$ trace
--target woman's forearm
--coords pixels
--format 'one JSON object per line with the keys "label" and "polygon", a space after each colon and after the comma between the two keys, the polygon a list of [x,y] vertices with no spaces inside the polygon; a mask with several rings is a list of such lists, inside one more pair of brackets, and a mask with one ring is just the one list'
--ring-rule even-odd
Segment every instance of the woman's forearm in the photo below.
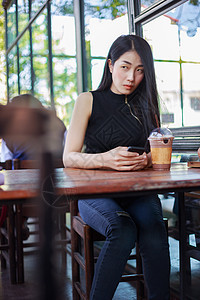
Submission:
{"label": "woman's forearm", "polygon": [[79,152],[64,152],[63,158],[64,166],[67,167],[79,168],[88,169],[111,169],[121,171],[129,171],[133,170],[134,171],[142,169],[151,166],[151,157],[150,153],[146,154],[140,155],[135,152],[131,152],[127,151],[127,147],[117,147],[113,149],[103,153],[92,154]]}
{"label": "woman's forearm", "polygon": [[76,152],[75,152],[66,153],[68,154],[63,157],[63,162],[65,167],[81,168],[88,169],[92,169],[96,168],[100,169],[105,168],[107,167],[105,153],[93,154],[84,153]]}

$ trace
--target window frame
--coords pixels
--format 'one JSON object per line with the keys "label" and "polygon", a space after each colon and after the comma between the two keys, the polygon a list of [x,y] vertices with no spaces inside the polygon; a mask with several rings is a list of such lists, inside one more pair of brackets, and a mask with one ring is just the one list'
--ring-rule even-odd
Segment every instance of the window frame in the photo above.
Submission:
{"label": "window frame", "polygon": [[130,33],[133,33],[142,37],[143,36],[142,31],[142,25],[143,25],[158,17],[162,15],[168,11],[188,1],[189,0],[176,0],[178,1],[172,0],[161,0],[153,4],[143,11],[141,13],[140,9],[141,5],[141,0],[128,0],[129,23],[129,27]]}

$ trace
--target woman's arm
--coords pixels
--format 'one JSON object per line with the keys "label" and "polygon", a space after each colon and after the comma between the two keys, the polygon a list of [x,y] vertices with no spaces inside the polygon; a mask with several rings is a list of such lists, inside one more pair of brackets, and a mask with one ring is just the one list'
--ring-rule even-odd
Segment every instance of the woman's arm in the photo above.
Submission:
{"label": "woman's arm", "polygon": [[63,158],[63,162],[65,167],[70,167],[90,169],[95,168],[102,168],[103,164],[102,159],[102,154],[89,154],[81,152],[83,145],[88,124],[92,112],[93,98],[92,93],[88,92],[80,94],[76,101],[74,108],[70,125],[67,135],[64,149]]}
{"label": "woman's arm", "polygon": [[92,154],[85,153],[81,153],[84,141],[85,135],[89,120],[91,115],[92,109],[93,98],[91,93],[87,92],[82,94],[77,98],[74,109],[70,126],[67,136],[63,156],[63,162],[65,167],[71,167],[89,169],[97,168],[100,169],[104,168],[109,169],[113,169],[121,171],[138,170],[146,167],[148,162],[147,155],[145,154],[139,156],[137,153],[127,151],[127,147],[118,147],[104,153]]}
{"label": "woman's arm", "polygon": [[85,162],[85,154],[81,152],[83,145],[86,131],[88,124],[89,119],[91,115],[92,110],[92,106],[93,100],[92,95],[89,91],[88,93],[84,93],[80,94],[76,101],[74,108],[70,125],[67,135],[64,149],[63,158],[63,162],[65,167],[75,167],[84,168]]}
{"label": "woman's arm", "polygon": [[198,155],[200,159],[200,147],[198,150]]}

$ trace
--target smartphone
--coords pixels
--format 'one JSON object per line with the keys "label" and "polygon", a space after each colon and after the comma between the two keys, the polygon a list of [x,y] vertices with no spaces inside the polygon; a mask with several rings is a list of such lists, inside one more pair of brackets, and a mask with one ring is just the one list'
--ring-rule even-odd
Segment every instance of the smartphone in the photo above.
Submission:
{"label": "smartphone", "polygon": [[142,154],[145,152],[145,148],[143,147],[129,146],[127,150],[128,151],[132,152],[136,152],[141,155]]}

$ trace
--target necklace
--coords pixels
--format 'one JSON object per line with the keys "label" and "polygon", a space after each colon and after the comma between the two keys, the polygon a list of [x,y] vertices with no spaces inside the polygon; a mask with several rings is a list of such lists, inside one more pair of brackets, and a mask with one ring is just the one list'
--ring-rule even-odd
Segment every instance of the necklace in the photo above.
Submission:
{"label": "necklace", "polygon": [[142,123],[136,115],[134,115],[130,105],[128,102],[127,97],[127,95],[125,95],[125,103],[128,107],[131,115],[142,125]]}

